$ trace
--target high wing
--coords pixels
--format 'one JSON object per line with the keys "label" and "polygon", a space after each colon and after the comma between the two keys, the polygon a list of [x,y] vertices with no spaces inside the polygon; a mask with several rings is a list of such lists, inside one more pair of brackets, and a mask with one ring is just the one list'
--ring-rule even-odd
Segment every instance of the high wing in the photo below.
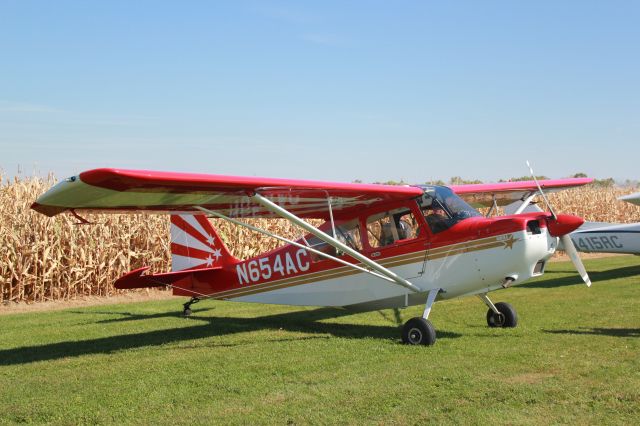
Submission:
{"label": "high wing", "polygon": [[[455,193],[475,208],[498,206],[504,206],[512,203],[516,201],[524,201],[539,191],[535,181],[518,181],[516,182],[507,182],[483,184],[451,185],[451,188]],[[576,187],[585,185],[590,183],[594,180],[590,178],[565,178],[567,179],[545,180],[538,181],[545,193],[555,192]]]}
{"label": "high wing", "polygon": [[103,168],[87,171],[59,183],[37,199],[31,208],[48,216],[54,216],[66,211],[79,212],[112,212],[201,213],[203,208],[216,211],[231,217],[279,217],[255,201],[252,195],[261,194],[301,218],[328,218],[330,209],[335,214],[347,214],[375,203],[404,200],[420,196],[424,191],[419,187],[350,183],[343,183],[252,177],[246,177]]}

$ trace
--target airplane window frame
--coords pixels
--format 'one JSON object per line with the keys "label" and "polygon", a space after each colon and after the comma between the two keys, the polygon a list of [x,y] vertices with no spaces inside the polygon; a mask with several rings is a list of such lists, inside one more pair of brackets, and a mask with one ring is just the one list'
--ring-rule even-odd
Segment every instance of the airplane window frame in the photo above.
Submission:
{"label": "airplane window frame", "polygon": [[[428,230],[426,233],[428,226],[420,210],[417,202],[413,202],[399,205],[390,206],[386,209],[367,213],[363,216],[361,225],[365,231],[363,234],[365,242],[366,250],[371,251],[385,250],[391,248],[420,241],[428,238]],[[377,239],[375,234],[371,232],[369,225],[386,217],[391,217],[396,216],[402,214],[397,218],[399,222],[405,216],[410,214],[413,220],[411,224],[412,230],[412,237],[408,238],[399,238],[399,235],[393,233],[393,228],[397,231],[397,227],[390,227],[393,239],[390,243],[383,245],[375,245],[371,243]],[[382,231],[380,231],[380,237],[382,237]],[[372,220],[370,218],[378,218]]]}

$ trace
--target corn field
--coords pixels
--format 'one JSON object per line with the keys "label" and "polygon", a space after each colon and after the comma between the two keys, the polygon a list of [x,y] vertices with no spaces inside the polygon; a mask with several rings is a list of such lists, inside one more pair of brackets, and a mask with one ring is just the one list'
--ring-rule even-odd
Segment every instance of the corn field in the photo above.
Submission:
{"label": "corn field", "polygon": [[[28,178],[7,180],[0,174],[0,302],[35,302],[72,299],[83,296],[105,296],[117,293],[112,284],[116,279],[135,268],[149,265],[154,273],[170,271],[169,217],[165,215],[91,215],[92,225],[76,225],[77,220],[70,215],[49,218],[30,209],[31,203],[55,183],[55,178]],[[557,212],[579,215],[590,221],[599,221],[627,223],[640,221],[640,207],[617,201],[617,197],[633,192],[633,189],[588,187],[552,194],[548,197]],[[214,220],[214,226],[235,257],[246,258],[282,245],[279,241],[220,220]],[[252,219],[252,224],[293,239],[303,235],[300,230],[284,220]]]}
{"label": "corn field", "polygon": [[[115,280],[129,271],[144,266],[150,266],[153,273],[170,271],[170,252],[169,215],[91,215],[92,225],[77,225],[78,220],[70,215],[64,214],[51,219],[30,209],[30,205],[40,195],[57,182],[51,175],[47,179],[31,178],[7,180],[0,175],[0,299],[0,303],[10,301],[37,302],[55,300],[68,300],[83,296],[107,296],[119,292],[112,287]],[[214,227],[227,244],[232,254],[240,258],[246,258],[277,247],[283,243],[241,227],[235,226],[219,219],[213,219]],[[271,231],[296,238],[304,235],[288,222],[281,220],[252,219],[246,221]]]}

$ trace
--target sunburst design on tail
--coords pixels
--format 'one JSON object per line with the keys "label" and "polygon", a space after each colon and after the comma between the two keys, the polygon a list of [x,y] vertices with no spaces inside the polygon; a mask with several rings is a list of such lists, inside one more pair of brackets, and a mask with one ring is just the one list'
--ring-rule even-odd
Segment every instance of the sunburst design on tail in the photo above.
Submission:
{"label": "sunburst design on tail", "polygon": [[221,266],[234,259],[231,255],[205,215],[171,215],[171,239],[172,271],[192,270]]}

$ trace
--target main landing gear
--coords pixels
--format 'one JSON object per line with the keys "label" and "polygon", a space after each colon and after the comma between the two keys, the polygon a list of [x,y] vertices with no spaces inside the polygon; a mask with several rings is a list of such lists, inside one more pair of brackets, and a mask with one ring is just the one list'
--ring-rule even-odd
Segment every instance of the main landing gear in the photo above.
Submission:
{"label": "main landing gear", "polygon": [[499,302],[494,305],[485,293],[485,294],[478,295],[489,308],[486,317],[488,326],[493,327],[512,328],[517,326],[518,321],[518,317],[516,312],[512,305],[504,302]]}
{"label": "main landing gear", "polygon": [[427,319],[429,315],[431,308],[440,289],[433,289],[428,294],[427,300],[424,312],[422,317],[416,317],[412,318],[405,323],[402,330],[402,340],[405,344],[430,346],[434,344],[436,340],[436,332],[434,327],[431,322]]}
{"label": "main landing gear", "polygon": [[[428,318],[431,308],[440,289],[434,289],[429,292],[424,312],[422,317],[416,317],[412,318],[405,323],[402,329],[402,340],[405,344],[430,346],[434,344],[436,340],[436,332],[434,327]],[[501,302],[494,304],[485,293],[478,295],[489,308],[487,315],[487,323],[489,327],[493,327],[512,328],[517,326],[518,318],[515,309],[509,303]]]}
{"label": "main landing gear", "polygon": [[190,309],[191,305],[196,303],[202,300],[196,297],[192,297],[188,302],[183,305],[184,309],[183,310],[183,316],[186,317],[190,316],[192,314],[192,310]]}
{"label": "main landing gear", "polygon": [[402,332],[402,340],[404,344],[419,345],[424,345],[429,346],[434,344],[436,340],[436,332],[434,327],[431,322],[424,318],[420,317],[414,317],[407,321],[403,327]]}

